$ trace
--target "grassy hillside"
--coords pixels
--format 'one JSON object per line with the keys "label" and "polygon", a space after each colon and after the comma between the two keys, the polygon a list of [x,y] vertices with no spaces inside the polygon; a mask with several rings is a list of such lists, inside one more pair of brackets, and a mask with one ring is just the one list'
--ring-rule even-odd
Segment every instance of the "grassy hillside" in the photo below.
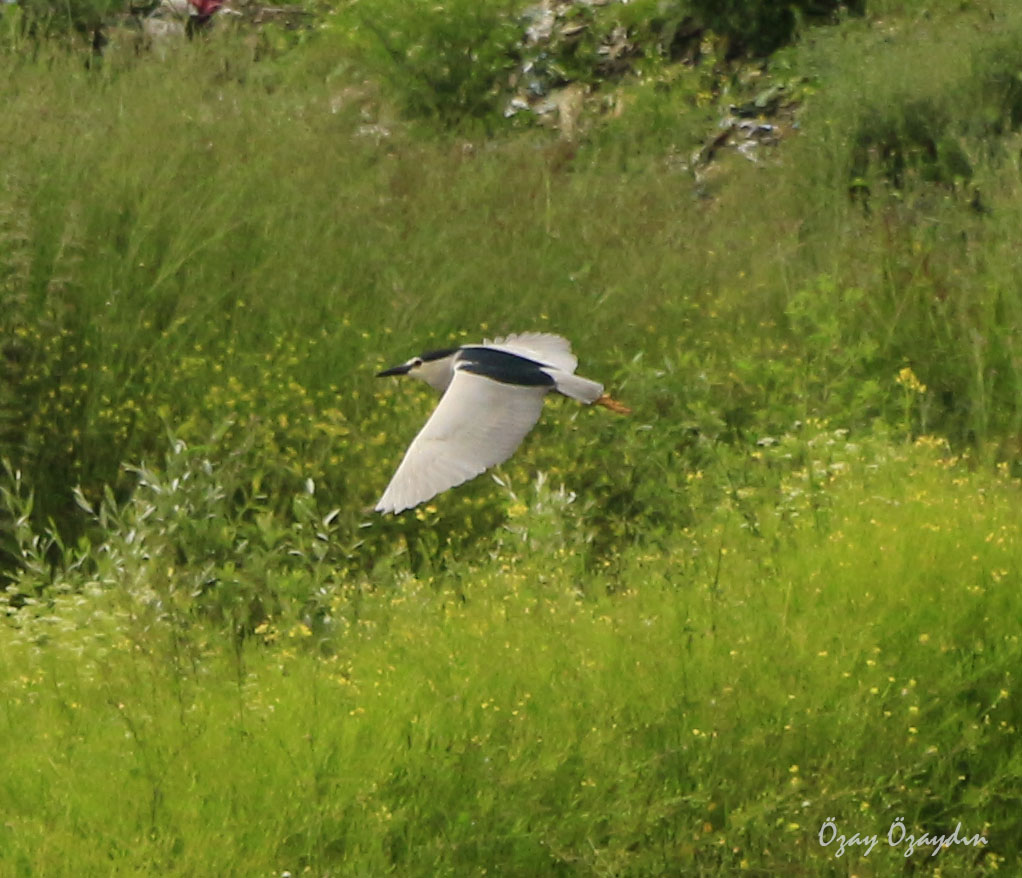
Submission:
{"label": "grassy hillside", "polygon": [[[1022,16],[1005,1],[980,4],[873,4],[865,16],[811,29],[765,62],[733,58],[707,35],[702,60],[663,58],[593,83],[572,137],[494,112],[465,122],[407,100],[408,79],[386,74],[348,6],[294,46],[225,31],[161,56],[111,51],[102,63],[22,44],[0,56],[0,290],[3,621],[0,625],[0,719],[6,731],[0,785],[0,874],[621,875],[983,875],[1018,867],[1019,816],[1019,436],[1022,429],[1022,302],[1017,231],[1022,223]],[[581,367],[635,409],[628,419],[550,399],[541,423],[506,466],[398,518],[369,512],[434,401],[427,389],[372,376],[422,349],[534,328],[570,337]],[[706,148],[723,114],[778,87],[787,97],[771,121],[783,136],[752,154]],[[984,846],[889,846],[886,832],[899,817],[911,835],[983,834]],[[820,843],[828,819],[842,835],[879,835],[875,850]]]}

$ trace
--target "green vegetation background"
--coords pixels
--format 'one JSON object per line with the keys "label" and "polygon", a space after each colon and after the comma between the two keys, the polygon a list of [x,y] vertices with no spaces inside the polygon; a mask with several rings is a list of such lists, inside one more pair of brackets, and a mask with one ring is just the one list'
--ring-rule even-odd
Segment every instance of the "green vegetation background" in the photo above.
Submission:
{"label": "green vegetation background", "polygon": [[[597,36],[624,24],[644,48],[623,75],[577,63],[596,91],[573,142],[500,113],[519,31],[508,5],[380,3],[322,11],[312,31],[215,34],[162,54],[110,49],[101,60],[45,42],[11,9],[0,20],[0,289],[3,620],[0,624],[0,875],[889,875],[908,871],[969,877],[1017,868],[1021,844],[1019,438],[1022,427],[1022,180],[1022,17],[1012,3],[881,3],[818,27],[794,15],[801,38],[760,61],[750,34],[703,35],[699,63],[674,63],[662,40],[682,25],[643,15],[651,4],[604,8],[584,23]],[[586,375],[601,380],[636,411],[626,419],[554,399],[516,457],[499,470],[397,519],[369,512],[434,401],[424,388],[374,381],[373,373],[426,347],[537,328],[569,336]],[[778,148],[700,168],[693,159],[729,108],[779,85],[794,98],[797,121]],[[915,834],[983,834],[986,846],[890,848],[885,834],[897,817]],[[843,833],[881,836],[873,853],[819,844],[826,819]]]}

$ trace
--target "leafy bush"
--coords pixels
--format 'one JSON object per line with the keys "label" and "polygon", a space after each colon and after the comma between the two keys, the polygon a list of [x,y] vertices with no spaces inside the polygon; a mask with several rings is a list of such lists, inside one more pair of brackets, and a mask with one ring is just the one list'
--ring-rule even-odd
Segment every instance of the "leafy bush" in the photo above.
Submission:
{"label": "leafy bush", "polygon": [[909,100],[899,106],[873,107],[873,112],[863,118],[853,146],[851,191],[855,194],[869,191],[869,177],[875,174],[897,189],[904,189],[912,176],[925,182],[938,183],[953,187],[967,183],[974,172],[968,156],[955,136],[945,109],[928,101]]}
{"label": "leafy bush", "polygon": [[125,11],[127,5],[124,0],[18,0],[23,9],[22,26],[30,36],[39,38],[58,37],[75,34],[84,39],[95,50],[101,49],[104,42],[102,28],[113,13]]}
{"label": "leafy bush", "polygon": [[865,12],[866,0],[790,0],[786,3],[775,0],[690,0],[690,7],[698,19],[707,27],[733,41],[732,55],[748,50],[755,54],[766,54],[791,41],[801,18],[828,18],[842,9],[861,14]]}
{"label": "leafy bush", "polygon": [[[935,67],[929,62],[944,43],[925,31],[910,33],[903,27],[896,28],[891,40],[900,43],[898,51],[881,50],[861,32],[851,31],[846,35],[864,52],[855,68],[830,69],[827,95],[807,109],[813,125],[823,122],[843,142],[849,187],[854,195],[864,197],[885,190],[903,193],[924,184],[918,192],[940,189],[965,195],[964,201],[983,208],[983,193],[978,191],[977,168],[981,161],[997,166],[1013,157],[1012,135],[1022,127],[1022,87],[1018,76],[1022,68],[1022,19],[1014,9],[993,13],[996,32],[960,30],[955,39],[956,51]],[[821,55],[834,51],[828,40],[821,40]]]}
{"label": "leafy bush", "polygon": [[485,117],[495,109],[495,89],[502,73],[513,65],[514,48],[522,37],[513,17],[514,0],[446,0],[441,4],[428,0],[381,0],[370,5],[355,3],[342,8],[335,18],[331,30],[342,35],[349,47],[355,50],[368,70],[388,84],[407,112],[453,124],[459,120]]}
{"label": "leafy bush", "polygon": [[803,0],[793,3],[735,0],[731,3],[648,0],[596,5],[577,3],[546,7],[513,2],[454,0],[440,4],[383,0],[372,4],[352,3],[338,11],[331,29],[357,52],[365,69],[387,83],[405,110],[414,116],[438,118],[448,125],[493,115],[511,86],[535,99],[571,82],[591,87],[620,80],[628,74],[661,74],[667,62],[702,58],[701,40],[707,28],[729,41],[731,55],[749,51],[763,55],[790,41],[801,18],[829,21],[839,9],[862,10],[864,3],[841,3],[836,0]]}

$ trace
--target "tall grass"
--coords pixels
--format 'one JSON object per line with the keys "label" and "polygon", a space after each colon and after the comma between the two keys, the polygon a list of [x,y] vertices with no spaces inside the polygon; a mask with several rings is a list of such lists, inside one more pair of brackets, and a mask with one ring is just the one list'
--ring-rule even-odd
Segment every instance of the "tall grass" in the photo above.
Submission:
{"label": "tall grass", "polygon": [[[924,21],[891,3],[885,17],[846,22],[775,59],[757,76],[801,82],[808,104],[780,147],[697,186],[688,158],[741,83],[707,96],[705,68],[667,82],[624,85],[621,120],[597,120],[581,142],[567,146],[538,131],[474,139],[403,119],[330,35],[269,61],[229,35],[158,58],[110,56],[101,67],[58,55],[0,57],[0,327],[4,375],[0,398],[6,620],[0,628],[5,764],[0,785],[0,869],[15,874],[382,874],[845,874],[846,862],[816,840],[822,820],[882,836],[897,816],[918,833],[962,827],[991,844],[916,856],[950,876],[1017,864],[1018,591],[1017,466],[1020,423],[1017,122],[1010,76],[1019,14],[992,3],[993,19],[948,8]],[[630,420],[551,400],[539,426],[494,481],[482,478],[396,520],[368,512],[434,400],[421,389],[373,380],[375,371],[425,348],[531,328],[569,335],[583,366],[636,409]],[[905,857],[883,846],[851,866],[857,875],[889,874]],[[920,38],[943,58],[940,77],[918,76]],[[968,174],[931,160],[925,138],[968,161]],[[910,123],[919,105],[936,108],[921,141]]]}
{"label": "tall grass", "polygon": [[[633,393],[659,395],[685,420],[698,374],[709,377],[716,415],[731,426],[777,430],[799,415],[854,411],[856,423],[897,410],[888,377],[908,361],[935,392],[929,426],[979,441],[1018,428],[1019,411],[1013,335],[1004,328],[1017,308],[1013,247],[1018,183],[1010,161],[977,162],[975,179],[990,213],[977,216],[965,196],[921,184],[919,207],[876,194],[871,216],[843,198],[855,133],[841,75],[813,105],[813,125],[768,166],[740,168],[710,205],[695,200],[689,178],[656,152],[644,154],[623,173],[612,141],[585,146],[566,168],[536,137],[471,145],[418,137],[398,125],[382,141],[360,134],[360,108],[344,78],[310,79],[287,65],[270,77],[232,45],[186,48],[172,60],[96,72],[54,59],[60,76],[28,68],[12,76],[5,124],[4,269],[15,412],[30,425],[10,432],[9,454],[37,474],[48,498],[116,479],[119,463],[156,452],[162,437],[160,423],[219,419],[229,396],[248,414],[247,394],[281,399],[280,385],[296,384],[319,411],[329,407],[362,424],[374,358],[398,358],[457,329],[476,335],[533,325],[568,330],[593,370],[605,375],[641,351],[645,367],[631,377]],[[706,117],[680,105],[678,140],[693,139],[683,120]],[[966,69],[981,42],[975,38],[953,57]],[[764,363],[769,363],[768,403],[759,395]],[[642,380],[669,361],[666,376]]]}
{"label": "tall grass", "polygon": [[[732,496],[720,467],[694,477],[693,493],[719,497],[714,515],[586,574],[569,539],[584,511],[546,483],[525,490],[508,528],[493,533],[489,565],[456,561],[419,576],[395,568],[383,588],[328,572],[324,614],[268,619],[243,641],[221,638],[183,613],[188,570],[172,570],[149,541],[161,526],[159,514],[112,528],[95,581],[83,591],[52,595],[47,612],[13,617],[2,654],[6,729],[4,862],[49,874],[379,873],[452,874],[488,870],[509,874],[649,875],[662,868],[694,874],[843,874],[844,863],[817,840],[828,817],[846,834],[884,834],[898,816],[914,835],[962,829],[989,839],[985,848],[919,849],[915,863],[937,862],[945,875],[984,874],[1016,859],[1018,844],[1017,589],[1007,587],[1019,570],[1018,486],[1009,478],[969,475],[934,442],[897,449],[816,427],[753,456],[747,486]],[[871,857],[849,854],[857,874],[891,874],[906,852],[883,843]],[[313,569],[277,573],[276,590]],[[163,507],[184,500],[185,486],[167,489]],[[791,456],[803,467],[776,478]]]}

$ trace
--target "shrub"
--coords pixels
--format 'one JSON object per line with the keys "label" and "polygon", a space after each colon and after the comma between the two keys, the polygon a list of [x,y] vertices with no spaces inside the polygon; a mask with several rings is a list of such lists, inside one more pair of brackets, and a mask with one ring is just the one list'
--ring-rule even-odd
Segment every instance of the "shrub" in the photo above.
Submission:
{"label": "shrub", "polygon": [[867,188],[866,179],[872,174],[877,174],[897,189],[903,189],[911,175],[928,182],[952,186],[970,180],[973,173],[972,164],[957,138],[945,109],[927,100],[908,100],[898,105],[874,106],[864,117],[854,138],[851,187],[854,194]]}
{"label": "shrub", "polygon": [[705,26],[732,40],[732,54],[740,54],[745,51],[755,54],[766,54],[790,41],[795,34],[800,18],[829,18],[844,9],[861,15],[865,10],[865,0],[851,0],[845,3],[838,0],[794,0],[785,4],[773,0],[691,0],[692,10]]}
{"label": "shrub", "polygon": [[344,35],[368,69],[390,85],[407,112],[416,117],[438,118],[449,125],[464,117],[477,118],[488,115],[494,108],[495,84],[501,72],[513,66],[514,48],[522,36],[511,15],[512,4],[498,0],[449,0],[440,5],[426,0],[382,0],[368,10],[355,3],[338,14],[334,28]]}
{"label": "shrub", "polygon": [[95,50],[101,49],[105,41],[102,31],[103,25],[113,13],[123,10],[125,5],[123,0],[22,0],[23,14],[23,28],[33,38],[58,37],[77,34]]}

